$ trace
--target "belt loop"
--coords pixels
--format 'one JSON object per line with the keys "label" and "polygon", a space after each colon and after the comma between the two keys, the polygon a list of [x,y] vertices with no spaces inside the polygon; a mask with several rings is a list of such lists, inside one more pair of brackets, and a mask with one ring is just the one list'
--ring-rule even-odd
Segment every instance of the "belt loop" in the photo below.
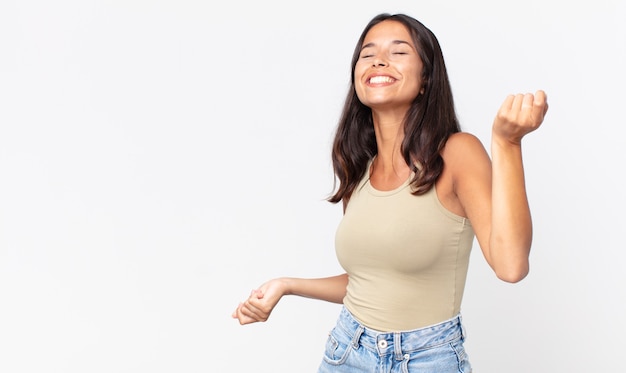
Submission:
{"label": "belt loop", "polygon": [[459,314],[458,318],[461,331],[461,336],[463,341],[467,340],[466,339],[466,330],[462,320],[462,316],[463,315]]}
{"label": "belt loop", "polygon": [[359,341],[362,334],[364,330],[364,327],[361,325],[359,325],[352,340],[352,345],[354,349],[358,349],[359,345]]}
{"label": "belt loop", "polygon": [[402,360],[404,359],[402,351],[401,340],[401,333],[399,332],[395,332],[394,335],[394,351],[395,359],[398,360]]}

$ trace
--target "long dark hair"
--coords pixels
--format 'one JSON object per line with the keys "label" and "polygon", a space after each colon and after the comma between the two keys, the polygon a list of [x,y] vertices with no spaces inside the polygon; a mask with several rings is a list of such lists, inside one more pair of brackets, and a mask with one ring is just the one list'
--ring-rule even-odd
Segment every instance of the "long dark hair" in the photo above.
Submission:
{"label": "long dark hair", "polygon": [[404,159],[415,174],[412,180],[413,194],[418,195],[426,193],[434,184],[443,170],[443,160],[440,153],[450,135],[461,130],[456,114],[450,85],[442,52],[436,36],[418,20],[403,14],[390,14],[384,13],[378,15],[371,20],[362,32],[353,54],[351,66],[351,82],[335,135],[332,150],[332,159],[335,176],[334,194],[328,198],[329,202],[336,203],[342,200],[348,200],[367,170],[367,163],[378,153],[372,117],[371,109],[360,102],[356,94],[354,70],[366,35],[372,27],[385,20],[399,21],[409,30],[418,53],[423,63],[422,79],[424,92],[415,98],[404,120],[404,138],[401,149]]}

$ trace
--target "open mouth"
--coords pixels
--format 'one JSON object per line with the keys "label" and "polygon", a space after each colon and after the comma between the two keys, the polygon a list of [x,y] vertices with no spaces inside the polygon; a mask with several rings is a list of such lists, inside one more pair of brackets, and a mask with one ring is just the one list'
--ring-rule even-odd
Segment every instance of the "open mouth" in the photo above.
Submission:
{"label": "open mouth", "polygon": [[369,83],[372,84],[378,84],[391,83],[395,82],[395,79],[391,77],[387,76],[374,76],[369,79]]}

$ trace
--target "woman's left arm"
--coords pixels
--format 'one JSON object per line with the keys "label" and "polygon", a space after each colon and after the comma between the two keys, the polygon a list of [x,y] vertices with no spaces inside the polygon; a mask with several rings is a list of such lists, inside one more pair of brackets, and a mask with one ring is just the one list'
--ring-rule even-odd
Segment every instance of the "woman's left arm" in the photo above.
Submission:
{"label": "woman's left arm", "polygon": [[532,239],[532,221],[526,192],[521,144],[522,138],[540,126],[548,108],[546,96],[542,90],[533,94],[509,95],[498,111],[492,127],[491,160],[478,140],[471,136],[457,136],[456,151],[450,151],[450,165],[453,169],[455,190],[457,196],[471,222],[486,260],[499,278],[508,282],[519,282],[529,273],[529,256]]}
{"label": "woman's left arm", "polygon": [[489,241],[490,259],[500,278],[506,281],[515,282],[522,280],[527,274],[529,270],[528,260],[532,241],[532,220],[526,192],[521,143],[524,136],[538,128],[542,123],[548,108],[546,93],[538,91],[534,94],[509,95],[500,108],[493,123],[491,145],[492,167],[492,226]]}

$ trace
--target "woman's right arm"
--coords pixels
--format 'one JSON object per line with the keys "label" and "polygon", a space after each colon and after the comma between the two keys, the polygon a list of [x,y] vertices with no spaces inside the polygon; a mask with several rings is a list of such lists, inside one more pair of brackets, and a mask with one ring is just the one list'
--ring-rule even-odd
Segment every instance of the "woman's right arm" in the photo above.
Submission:
{"label": "woman's right arm", "polygon": [[280,299],[285,295],[294,295],[341,304],[346,293],[346,289],[348,281],[348,275],[344,273],[340,275],[331,277],[311,279],[293,278],[279,278],[268,281],[255,290],[253,290],[247,300],[239,304],[236,310],[233,312],[232,317],[238,319],[241,325],[257,322],[263,322],[267,320]]}

